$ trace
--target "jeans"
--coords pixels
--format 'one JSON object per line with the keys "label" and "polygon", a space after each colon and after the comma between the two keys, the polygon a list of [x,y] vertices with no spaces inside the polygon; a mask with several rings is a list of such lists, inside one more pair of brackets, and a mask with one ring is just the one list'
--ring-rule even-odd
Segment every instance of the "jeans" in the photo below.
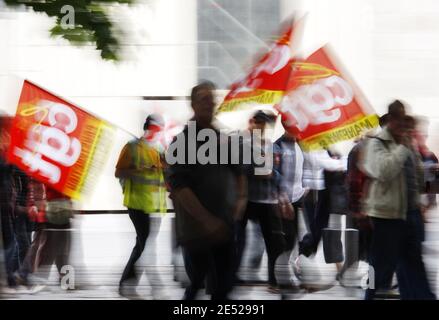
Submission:
{"label": "jeans", "polygon": [[26,214],[20,213],[15,216],[14,222],[14,231],[16,236],[17,250],[18,257],[19,267],[23,266],[24,261],[27,253],[30,247],[32,241],[31,237],[32,231],[31,223],[28,218]]}
{"label": "jeans", "polygon": [[303,254],[304,256],[308,257],[317,252],[318,247],[322,234],[323,229],[327,227],[330,213],[329,210],[329,192],[326,190],[311,190],[304,199],[305,219],[308,225],[308,232],[299,243],[299,254]]}

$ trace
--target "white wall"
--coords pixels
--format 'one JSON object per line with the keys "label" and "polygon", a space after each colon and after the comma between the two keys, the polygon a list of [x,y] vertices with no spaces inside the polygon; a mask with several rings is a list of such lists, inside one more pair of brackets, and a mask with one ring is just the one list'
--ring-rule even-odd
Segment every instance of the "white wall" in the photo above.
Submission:
{"label": "white wall", "polygon": [[[81,48],[75,48],[62,39],[52,39],[48,37],[48,31],[52,25],[52,20],[44,15],[31,12],[6,10],[0,11],[0,109],[14,115],[21,88],[22,79],[26,78],[73,102],[97,115],[114,123],[133,134],[138,135],[146,116],[153,108],[138,97],[143,96],[186,96],[196,81],[196,0],[156,0],[152,1],[139,1],[136,6],[130,7],[123,5],[112,8],[111,16],[125,34],[123,38],[123,61],[116,63],[102,60],[92,45]],[[127,140],[133,138],[127,132],[119,131],[115,139],[108,163],[92,197],[81,205],[88,209],[122,209],[122,198],[120,186],[114,176],[114,168],[120,149]],[[188,109],[177,104],[173,106],[181,109],[174,114],[182,114],[182,119],[187,118]]]}

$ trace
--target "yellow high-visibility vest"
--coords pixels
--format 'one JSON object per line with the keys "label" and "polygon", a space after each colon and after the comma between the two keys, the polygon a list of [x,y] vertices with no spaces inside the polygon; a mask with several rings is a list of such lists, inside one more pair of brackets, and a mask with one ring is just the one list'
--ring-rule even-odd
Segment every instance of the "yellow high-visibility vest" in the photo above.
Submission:
{"label": "yellow high-visibility vest", "polygon": [[125,180],[123,185],[124,191],[124,205],[128,208],[140,210],[146,213],[159,212],[165,215],[166,211],[166,190],[164,182],[163,168],[160,159],[160,153],[142,139],[137,139],[129,143],[129,148],[134,164],[135,168],[149,167],[154,166],[158,169],[152,170],[146,170],[132,178]]}

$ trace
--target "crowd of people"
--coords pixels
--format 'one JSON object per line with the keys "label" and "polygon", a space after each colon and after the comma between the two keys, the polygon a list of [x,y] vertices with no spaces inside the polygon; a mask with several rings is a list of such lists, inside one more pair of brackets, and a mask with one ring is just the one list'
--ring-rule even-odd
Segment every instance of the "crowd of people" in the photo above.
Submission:
{"label": "crowd of people", "polygon": [[[115,173],[122,187],[125,205],[136,232],[135,245],[120,279],[119,290],[121,295],[129,296],[139,280],[135,267],[148,242],[154,241],[156,234],[151,234],[151,213],[166,212],[166,197],[171,198],[175,214],[174,247],[181,248],[186,273],[189,280],[183,298],[192,301],[202,288],[215,300],[227,300],[235,286],[245,285],[248,280],[239,278],[245,249],[263,244],[267,255],[267,290],[283,295],[305,289],[301,283],[303,271],[302,260],[316,255],[322,241],[326,263],[334,263],[337,270],[336,281],[345,286],[353,273],[361,280],[365,275],[358,271],[359,261],[365,261],[369,266],[365,299],[374,299],[397,286],[401,299],[437,299],[429,283],[422,253],[427,212],[436,207],[434,184],[437,178],[438,160],[426,145],[425,119],[408,115],[404,104],[397,100],[388,105],[388,112],[380,118],[380,129],[362,134],[346,157],[330,149],[308,152],[302,150],[294,134],[286,132],[273,143],[266,129],[276,122],[276,115],[258,109],[251,115],[247,129],[236,133],[225,133],[214,126],[215,104],[215,85],[204,81],[191,90],[192,119],[165,151],[157,145],[157,137],[164,126],[164,119],[158,114],[149,115],[143,127],[144,135],[127,143],[120,154]],[[28,285],[28,276],[45,266],[56,265],[60,274],[62,266],[67,264],[70,244],[69,228],[73,210],[71,201],[8,163],[1,156],[0,181],[1,226],[7,286]],[[346,231],[329,226],[330,215],[346,216]],[[246,242],[249,220],[257,229],[253,243]],[[299,217],[302,213],[307,231],[302,238],[299,232]],[[164,284],[156,277],[150,277],[151,286],[157,288]],[[2,153],[7,147],[7,133],[2,133]],[[259,252],[255,265],[260,264],[263,251]],[[289,270],[294,270],[295,281]]]}

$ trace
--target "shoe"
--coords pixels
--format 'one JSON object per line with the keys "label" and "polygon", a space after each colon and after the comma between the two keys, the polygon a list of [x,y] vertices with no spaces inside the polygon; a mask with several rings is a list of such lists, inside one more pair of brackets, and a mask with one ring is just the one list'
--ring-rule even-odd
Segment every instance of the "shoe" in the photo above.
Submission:
{"label": "shoe", "polygon": [[380,299],[387,300],[391,299],[392,300],[399,300],[400,298],[400,294],[398,290],[394,290],[390,289],[391,290],[377,290],[375,294],[375,299]]}
{"label": "shoe", "polygon": [[23,278],[20,274],[16,272],[15,274],[14,272],[14,279],[16,284],[19,285],[24,286],[28,286],[28,282],[27,279]]}
{"label": "shoe", "polygon": [[20,293],[17,287],[15,286],[9,286],[1,288],[0,293],[1,294],[16,294]]}
{"label": "shoe", "polygon": [[281,291],[279,287],[274,285],[269,285],[267,289],[268,291],[269,292],[273,294],[281,294]]}
{"label": "shoe", "polygon": [[300,256],[299,256],[294,260],[293,265],[293,270],[294,274],[298,280],[302,281],[302,271],[300,267]]}
{"label": "shoe", "polygon": [[40,292],[47,288],[47,286],[46,285],[42,285],[38,284],[39,285],[34,285],[29,289],[29,293],[31,294],[35,294]]}
{"label": "shoe", "polygon": [[346,271],[343,274],[337,273],[336,277],[336,281],[338,281],[340,285],[341,286],[347,288],[362,288],[362,280],[369,275],[366,273],[362,273],[357,271],[353,272]]}

